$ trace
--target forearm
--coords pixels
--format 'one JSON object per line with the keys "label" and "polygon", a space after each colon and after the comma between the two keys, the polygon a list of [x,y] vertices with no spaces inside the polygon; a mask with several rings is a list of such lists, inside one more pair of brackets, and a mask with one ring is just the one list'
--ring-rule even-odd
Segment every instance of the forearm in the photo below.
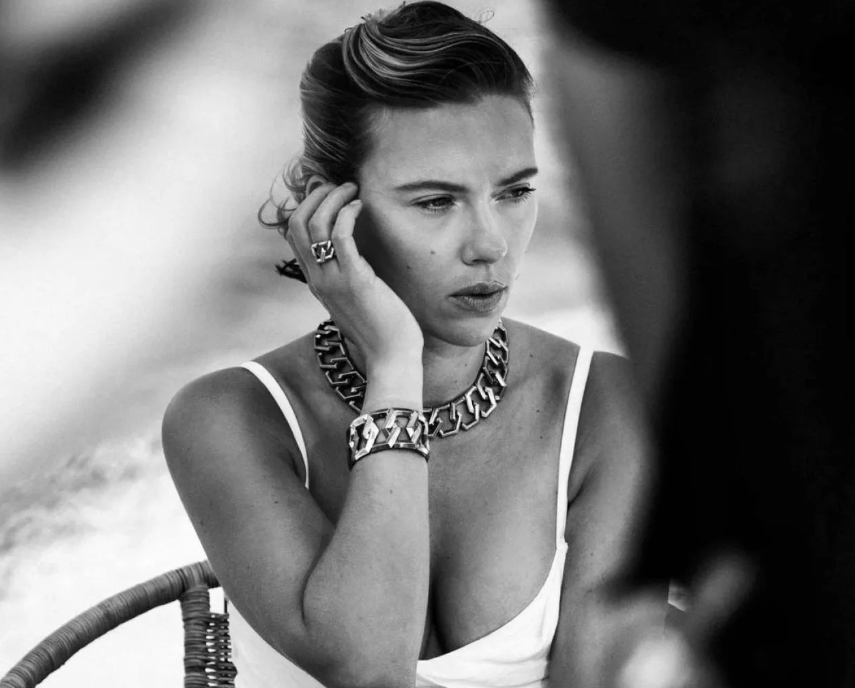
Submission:
{"label": "forearm", "polygon": [[[343,671],[349,681],[374,676],[385,682],[392,677],[411,684],[425,623],[429,583],[428,471],[424,457],[412,451],[389,450],[367,456],[354,465],[346,498],[334,534],[310,575],[303,595],[303,613],[306,632],[319,647],[329,648],[333,655],[344,658]],[[396,406],[421,410],[421,379],[411,371],[379,376],[366,392],[364,412]]]}
{"label": "forearm", "polygon": [[616,595],[601,591],[571,592],[567,599],[562,598],[562,611],[572,609],[571,620],[561,635],[561,643],[554,646],[550,669],[550,687],[557,688],[603,688],[616,685],[617,674],[634,645],[640,638],[664,633],[664,620],[667,609],[667,595],[657,588]]}
{"label": "forearm", "polygon": [[[610,636],[607,619],[609,615],[600,601],[588,596],[581,595],[572,600],[573,618],[569,628],[562,634],[561,643],[554,646],[550,670],[550,688],[594,688],[605,682],[604,672],[606,660],[611,650]],[[562,600],[562,610],[571,606]]]}

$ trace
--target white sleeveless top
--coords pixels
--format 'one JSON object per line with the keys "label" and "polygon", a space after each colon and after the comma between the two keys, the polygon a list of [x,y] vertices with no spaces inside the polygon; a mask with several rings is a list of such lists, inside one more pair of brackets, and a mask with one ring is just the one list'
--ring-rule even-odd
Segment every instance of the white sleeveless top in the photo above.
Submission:
{"label": "white sleeveless top", "polygon": [[[559,455],[559,470],[556,512],[556,548],[551,567],[540,590],[527,606],[508,622],[484,636],[451,652],[417,663],[416,687],[473,688],[499,687],[530,688],[547,686],[548,660],[559,617],[561,591],[567,546],[564,536],[568,504],[566,498],[582,400],[593,353],[590,349],[582,348],[578,355],[568,398]],[[276,651],[254,631],[234,606],[230,604],[230,626],[234,663],[237,669],[236,688],[323,688],[322,684]],[[280,406],[300,449],[306,470],[305,488],[309,488],[309,468],[305,444],[294,412],[282,388],[263,366],[255,362],[241,364],[262,382]]]}

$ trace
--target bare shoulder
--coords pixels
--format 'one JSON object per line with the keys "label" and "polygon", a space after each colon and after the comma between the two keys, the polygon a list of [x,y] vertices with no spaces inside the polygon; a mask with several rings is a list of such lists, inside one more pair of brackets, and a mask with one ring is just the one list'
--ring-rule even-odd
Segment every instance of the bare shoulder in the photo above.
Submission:
{"label": "bare shoulder", "polygon": [[630,493],[640,484],[646,484],[650,477],[650,456],[644,424],[644,412],[637,390],[630,361],[624,357],[613,353],[598,351],[593,355],[580,415],[576,450],[582,469],[578,485],[606,480],[622,485]]}
{"label": "bare shoulder", "polygon": [[[290,427],[283,421],[282,412],[274,398],[252,373],[241,367],[231,367],[203,375],[182,387],[171,400],[164,414],[162,433],[165,454],[171,469],[178,462],[204,461],[208,470],[217,468],[213,458],[220,456],[246,455],[248,446],[263,443],[279,446],[279,453],[293,457],[298,448]],[[306,336],[257,358],[281,387],[287,387],[292,394],[301,388],[299,357],[310,335]]]}
{"label": "bare shoulder", "polygon": [[[625,357],[607,351],[594,351],[588,373],[579,420],[573,466],[569,487],[571,500],[585,484],[594,481],[598,476],[617,471],[626,471],[630,474],[647,470],[640,419],[642,411],[636,394],[631,365]],[[530,325],[506,319],[505,323],[512,343],[511,360],[526,367],[524,373],[530,379],[538,379],[551,386],[549,394],[563,405],[569,392],[581,346],[578,344]]]}
{"label": "bare shoulder", "polygon": [[549,384],[550,393],[559,396],[566,395],[580,347],[571,341],[526,323],[510,319],[504,318],[503,322],[508,332],[510,347],[510,363],[512,370],[519,371],[520,377],[530,382]]}
{"label": "bare shoulder", "polygon": [[526,348],[532,346],[547,353],[570,352],[578,350],[578,345],[564,338],[530,324],[509,318],[503,318],[502,322],[506,328],[512,341],[512,346],[517,347],[517,343]]}
{"label": "bare shoulder", "polygon": [[596,351],[593,355],[585,391],[585,395],[580,420],[580,429],[588,442],[597,440],[601,443],[623,428],[640,413],[639,401],[636,393],[632,369],[629,361],[625,357],[605,351]]}
{"label": "bare shoulder", "polygon": [[[529,324],[506,318],[502,320],[508,331],[511,344],[511,357],[515,363],[524,366],[528,375],[535,375],[540,371],[551,377],[560,376],[563,372],[572,377],[578,355],[582,348],[579,344]],[[603,410],[600,406],[606,401],[614,402],[627,399],[633,389],[631,365],[625,357],[611,352],[595,350],[593,356],[586,386],[586,403],[589,411]]]}

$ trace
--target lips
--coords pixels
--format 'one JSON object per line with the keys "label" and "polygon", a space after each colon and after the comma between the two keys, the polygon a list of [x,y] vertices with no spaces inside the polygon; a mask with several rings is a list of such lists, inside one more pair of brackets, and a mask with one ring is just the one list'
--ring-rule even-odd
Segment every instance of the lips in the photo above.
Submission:
{"label": "lips", "polygon": [[501,302],[506,292],[505,284],[494,282],[481,282],[469,285],[451,295],[452,300],[459,306],[466,310],[481,313],[488,313],[494,310]]}
{"label": "lips", "polygon": [[503,283],[496,281],[489,282],[480,282],[472,284],[452,294],[453,297],[462,296],[484,296],[493,294],[502,291],[506,288]]}

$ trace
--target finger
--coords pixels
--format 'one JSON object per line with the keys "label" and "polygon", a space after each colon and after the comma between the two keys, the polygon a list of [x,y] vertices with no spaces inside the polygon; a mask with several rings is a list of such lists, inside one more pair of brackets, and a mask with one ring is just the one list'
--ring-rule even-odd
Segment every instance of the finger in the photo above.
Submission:
{"label": "finger", "polygon": [[300,253],[297,247],[294,239],[294,235],[289,232],[286,238],[299,265],[310,291],[317,299],[323,303],[320,298],[313,282],[314,274],[310,272],[303,257]]}
{"label": "finger", "polygon": [[362,200],[354,199],[342,208],[337,217],[331,236],[341,271],[354,271],[363,267],[364,259],[358,252],[353,236],[356,220],[362,208]]}
{"label": "finger", "polygon": [[285,238],[289,245],[295,258],[298,262],[305,278],[310,282],[310,276],[307,270],[305,251],[300,247],[306,244],[304,235],[302,241],[298,241],[298,237],[302,234],[305,235],[305,229],[300,228],[296,225],[291,224]]}
{"label": "finger", "polygon": [[335,188],[326,195],[308,220],[308,228],[312,243],[329,240],[338,214],[347,203],[354,199],[358,191],[358,186],[351,181]]}
{"label": "finger", "polygon": [[306,272],[306,267],[304,257],[300,253],[297,246],[295,241],[294,234],[289,232],[290,233],[286,236],[286,240],[290,247],[301,269],[305,276]]}
{"label": "finger", "polygon": [[327,195],[336,188],[334,184],[327,183],[318,186],[304,199],[291,215],[288,222],[289,230],[287,235],[292,248],[306,275],[308,276],[306,269],[309,263],[314,264],[314,258],[311,252],[310,247],[312,240],[309,234],[307,223]]}
{"label": "finger", "polygon": [[320,177],[313,177],[306,189],[311,189],[299,204],[290,217],[289,222],[295,222],[305,226],[309,219],[314,213],[327,195],[337,188],[335,184],[328,182],[318,184]]}

